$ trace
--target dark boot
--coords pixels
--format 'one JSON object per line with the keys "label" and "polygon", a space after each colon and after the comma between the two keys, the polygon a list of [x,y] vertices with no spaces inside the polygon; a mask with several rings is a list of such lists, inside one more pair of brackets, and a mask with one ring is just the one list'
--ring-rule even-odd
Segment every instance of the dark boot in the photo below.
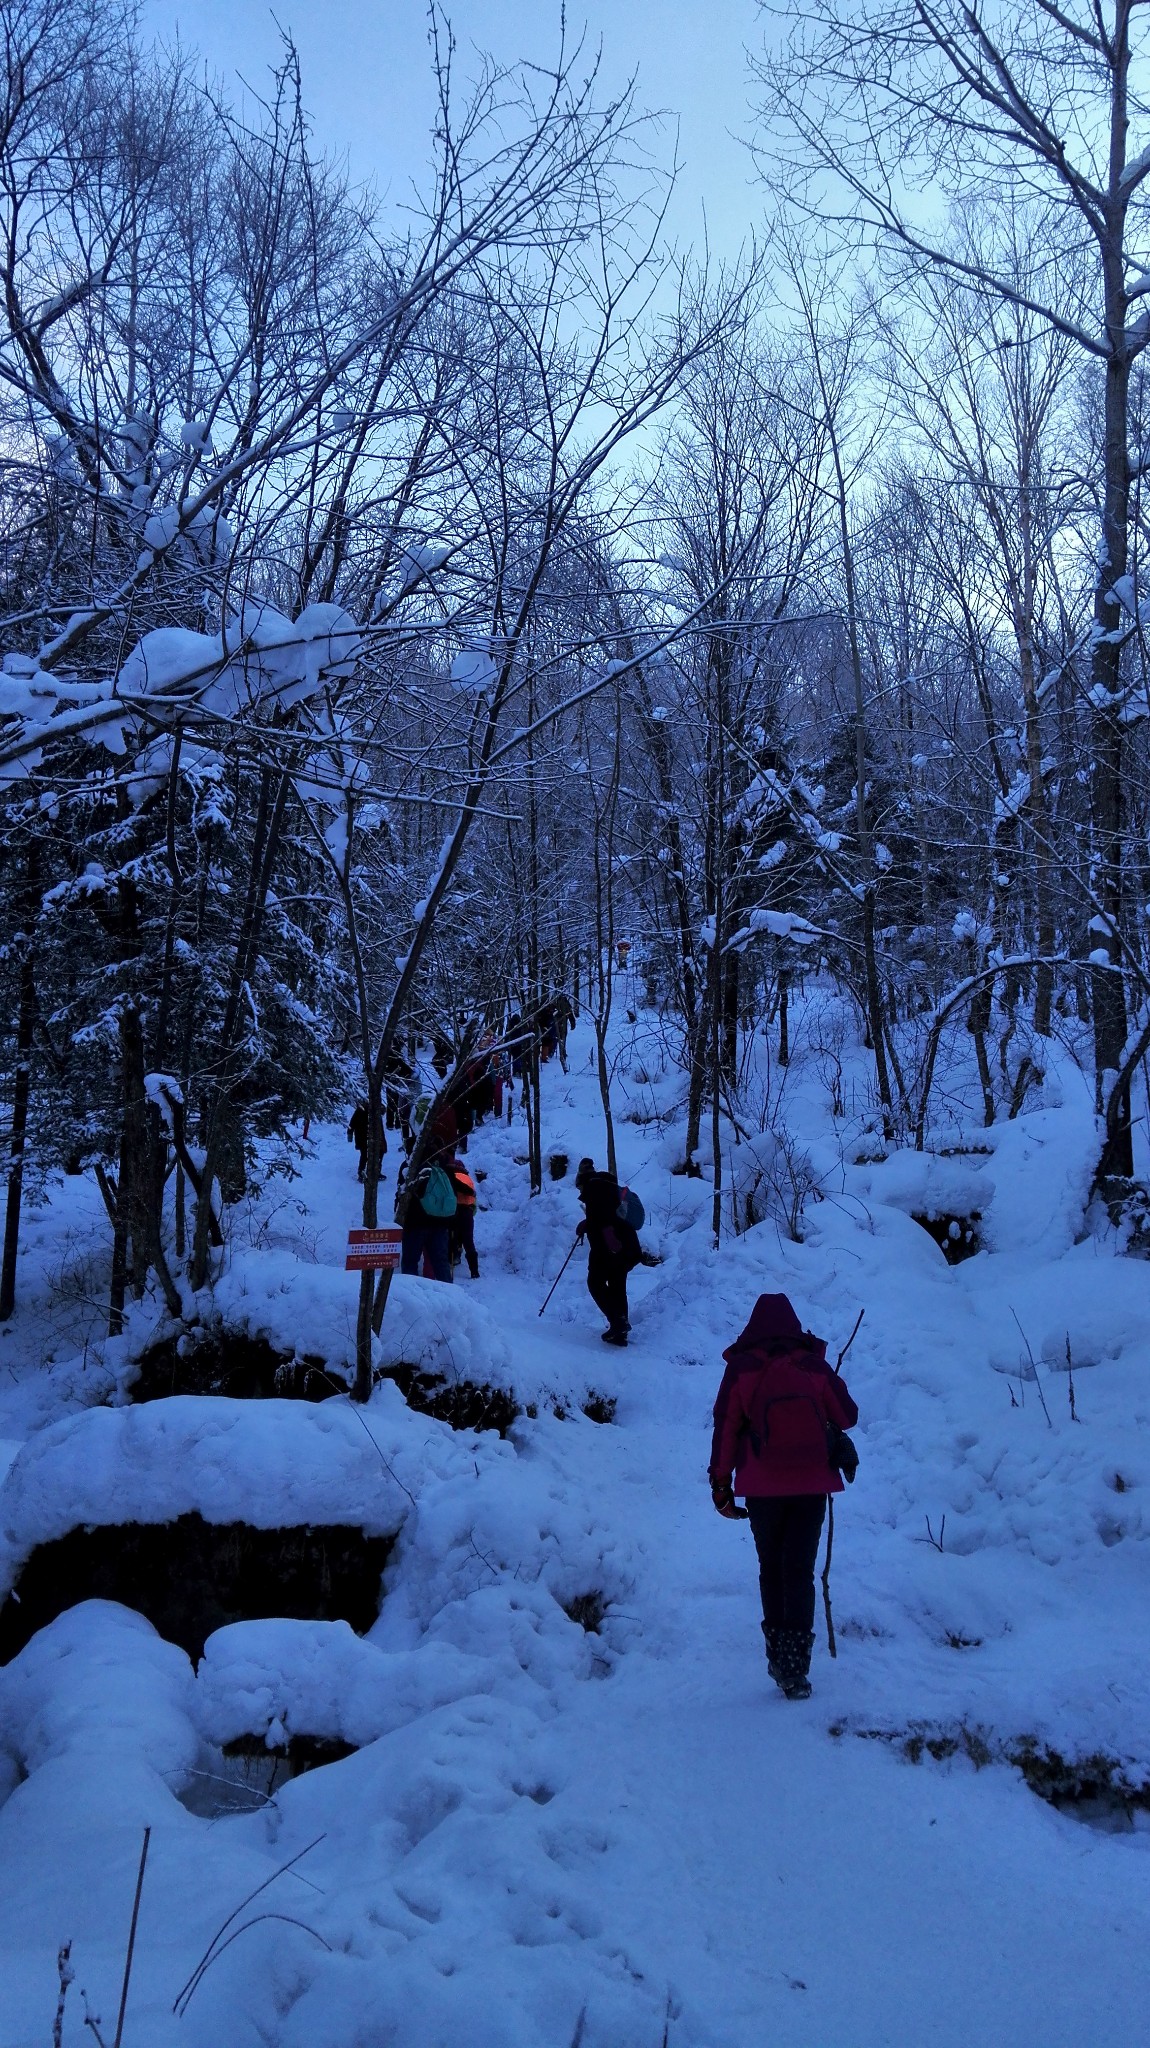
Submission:
{"label": "dark boot", "polygon": [[783,1682],[783,1675],[779,1660],[779,1638],[781,1633],[776,1627],[771,1627],[764,1621],[761,1625],[766,1647],[768,1675],[782,1688]]}
{"label": "dark boot", "polygon": [[781,1686],[786,1698],[792,1700],[804,1700],[810,1697],[812,1690],[809,1680],[809,1669],[814,1640],[813,1631],[797,1630],[779,1630],[777,1661],[781,1672]]}

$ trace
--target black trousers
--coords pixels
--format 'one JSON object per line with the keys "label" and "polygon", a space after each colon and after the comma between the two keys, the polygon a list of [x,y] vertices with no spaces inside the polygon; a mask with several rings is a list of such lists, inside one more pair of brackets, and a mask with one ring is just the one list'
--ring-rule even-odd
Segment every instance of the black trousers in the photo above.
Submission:
{"label": "black trousers", "polygon": [[474,1235],[475,1211],[470,1206],[458,1205],[450,1226],[451,1257],[453,1265],[458,1262],[461,1252],[466,1258],[468,1269],[472,1279],[479,1276],[479,1267]]}
{"label": "black trousers", "polygon": [[809,1631],[813,1629],[815,1604],[814,1581],[820,1534],[827,1506],[825,1494],[746,1498],[746,1505],[758,1555],[764,1624],[769,1628]]}
{"label": "black trousers", "polygon": [[592,1250],[589,1257],[587,1277],[587,1286],[593,1300],[607,1319],[613,1330],[621,1330],[629,1321],[627,1290],[627,1266],[623,1259]]}

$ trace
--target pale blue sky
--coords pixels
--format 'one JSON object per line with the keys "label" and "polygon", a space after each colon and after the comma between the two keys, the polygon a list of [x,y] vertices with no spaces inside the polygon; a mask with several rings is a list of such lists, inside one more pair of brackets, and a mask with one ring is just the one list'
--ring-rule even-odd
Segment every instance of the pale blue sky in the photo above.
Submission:
{"label": "pale blue sky", "polygon": [[[267,0],[145,0],[144,26],[163,36],[174,28],[227,80],[238,72],[257,84],[277,52],[276,18],[293,33],[301,55],[306,97],[320,144],[346,156],[355,175],[374,177],[382,192],[399,200],[427,160],[427,136],[431,118],[425,12],[421,0],[275,0],[274,14]],[[744,47],[759,37],[753,0],[587,0],[567,11],[570,25],[587,20],[590,44],[603,40],[605,78],[613,86],[637,68],[641,103],[678,116],[683,172],[670,225],[681,246],[701,240],[705,207],[713,250],[729,256],[738,249],[762,209],[749,158],[732,134],[746,131],[747,107]],[[457,0],[448,8],[456,33],[459,71],[468,70],[473,45],[490,48],[499,58],[547,56],[556,45],[559,5],[524,5],[522,0]]]}

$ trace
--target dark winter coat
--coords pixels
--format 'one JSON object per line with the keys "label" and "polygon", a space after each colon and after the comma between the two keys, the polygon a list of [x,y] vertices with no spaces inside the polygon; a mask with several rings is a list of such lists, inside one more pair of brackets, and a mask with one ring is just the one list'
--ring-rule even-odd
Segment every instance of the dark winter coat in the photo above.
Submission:
{"label": "dark winter coat", "polygon": [[640,1263],[641,1252],[637,1234],[631,1225],[619,1219],[618,1212],[621,1195],[619,1184],[613,1175],[601,1170],[587,1175],[577,1183],[580,1199],[584,1206],[586,1222],[580,1234],[585,1235],[593,1261],[615,1262],[628,1272]]}
{"label": "dark winter coat", "polygon": [[[361,1153],[366,1152],[370,1123],[368,1106],[360,1101],[354,1109],[347,1128],[347,1137]],[[382,1152],[387,1153],[387,1143],[382,1120],[377,1123],[377,1130]]]}
{"label": "dark winter coat", "polygon": [[788,1299],[782,1295],[760,1295],[745,1331],[724,1354],[726,1369],[715,1404],[710,1476],[712,1484],[734,1478],[734,1494],[749,1498],[842,1492],[842,1477],[829,1460],[826,1438],[828,1421],[846,1430],[858,1421],[858,1409],[842,1379],[826,1362],[825,1343],[805,1333]]}

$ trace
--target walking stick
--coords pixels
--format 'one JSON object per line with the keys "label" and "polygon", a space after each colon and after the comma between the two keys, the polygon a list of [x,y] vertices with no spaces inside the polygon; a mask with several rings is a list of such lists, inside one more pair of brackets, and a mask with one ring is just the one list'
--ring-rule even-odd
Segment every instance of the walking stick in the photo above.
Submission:
{"label": "walking stick", "polygon": [[825,1561],[821,1578],[829,1655],[833,1659],[837,1659],[837,1649],[832,1614],[829,1580],[833,1547],[834,1525],[834,1506],[833,1495],[828,1497],[828,1531]]}
{"label": "walking stick", "polygon": [[541,1318],[544,1312],[581,1240],[577,1236],[559,1271],[538,1314]]}
{"label": "walking stick", "polygon": [[[833,1622],[829,1581],[833,1549],[834,1527],[834,1498],[831,1494],[828,1498],[828,1527],[826,1551],[821,1579],[829,1656],[837,1660],[837,1648]],[[860,1311],[850,1336],[838,1356],[834,1370],[838,1370],[854,1342],[865,1314],[865,1308]]]}

